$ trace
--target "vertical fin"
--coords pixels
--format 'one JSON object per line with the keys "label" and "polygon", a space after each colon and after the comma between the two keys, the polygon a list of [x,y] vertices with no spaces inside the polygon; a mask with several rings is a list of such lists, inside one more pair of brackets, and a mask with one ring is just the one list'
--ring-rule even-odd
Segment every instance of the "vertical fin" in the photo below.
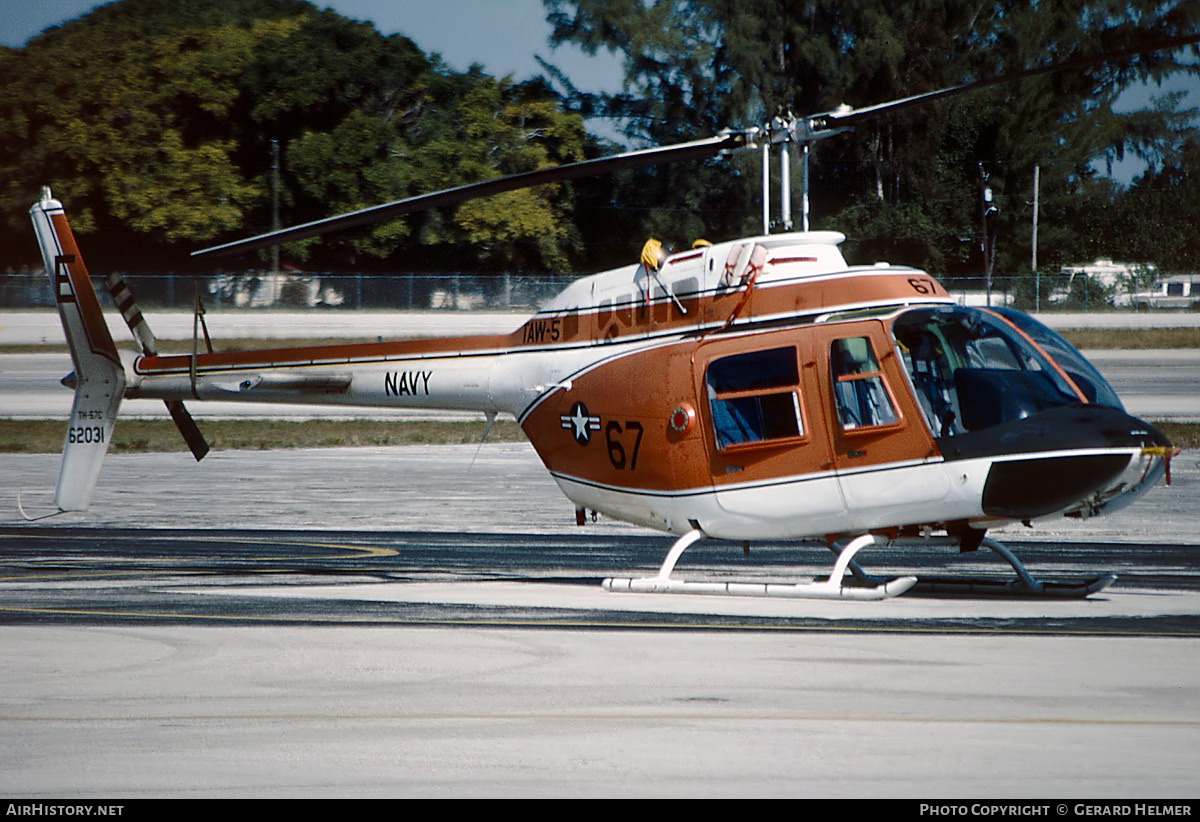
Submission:
{"label": "vertical fin", "polygon": [[76,380],[74,401],[65,441],[55,503],[61,511],[76,511],[88,509],[111,437],[125,387],[125,373],[114,342],[104,319],[100,304],[60,203],[52,198],[48,189],[43,189],[42,199],[29,210],[51,284],[75,369]]}

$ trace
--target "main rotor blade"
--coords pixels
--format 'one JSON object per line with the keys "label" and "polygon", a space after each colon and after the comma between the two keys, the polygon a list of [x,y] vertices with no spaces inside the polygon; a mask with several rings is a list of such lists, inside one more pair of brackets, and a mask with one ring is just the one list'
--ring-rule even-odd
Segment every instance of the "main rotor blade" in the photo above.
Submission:
{"label": "main rotor blade", "polygon": [[[192,252],[192,257],[236,255],[283,243],[382,222],[404,214],[456,204],[469,200],[532,186],[601,175],[613,171],[716,156],[721,153],[754,146],[768,134],[763,129],[749,129],[676,145],[637,150],[611,156],[517,174],[399,200]],[[869,118],[946,97],[1025,79],[1138,55],[1200,43],[1200,33],[1177,38],[1170,38],[1114,51],[1075,58],[1058,63],[941,89],[857,109],[846,107],[803,118],[789,126],[787,140],[808,143],[839,132]]]}
{"label": "main rotor blade", "polygon": [[1030,78],[1122,59],[1126,57],[1179,48],[1200,42],[1200,33],[1177,38],[1170,38],[1114,51],[1074,58],[1062,62],[941,89],[861,108],[846,108],[823,113],[807,118],[810,123],[817,123],[824,127],[843,127],[890,112],[946,97]]}
{"label": "main rotor blade", "polygon": [[645,149],[512,175],[395,201],[324,219],[193,252],[191,256],[226,256],[253,251],[281,243],[381,222],[408,213],[436,208],[526,187],[600,175],[617,170],[712,157],[724,152],[744,147],[748,139],[747,133],[729,133],[709,138],[670,146]]}

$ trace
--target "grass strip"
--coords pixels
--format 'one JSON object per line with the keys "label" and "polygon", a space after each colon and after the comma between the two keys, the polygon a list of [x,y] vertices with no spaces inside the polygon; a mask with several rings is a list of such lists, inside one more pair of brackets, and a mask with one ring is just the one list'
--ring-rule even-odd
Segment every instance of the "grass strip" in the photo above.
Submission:
{"label": "grass strip", "polygon": [[1190,450],[1200,448],[1200,424],[1194,423],[1188,423],[1160,421],[1151,423],[1162,432],[1175,447]]}
{"label": "grass strip", "polygon": [[1123,328],[1107,329],[1101,328],[1069,329],[1059,332],[1077,349],[1130,350],[1161,349],[1183,349],[1200,348],[1200,328],[1188,328],[1165,328],[1131,329]]}

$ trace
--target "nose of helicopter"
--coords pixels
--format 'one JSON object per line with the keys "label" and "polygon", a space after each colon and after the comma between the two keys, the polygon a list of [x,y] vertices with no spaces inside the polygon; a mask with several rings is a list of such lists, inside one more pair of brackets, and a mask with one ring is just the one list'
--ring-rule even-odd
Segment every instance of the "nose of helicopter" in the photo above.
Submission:
{"label": "nose of helicopter", "polygon": [[1026,520],[1061,513],[1069,516],[1086,517],[1114,511],[1132,502],[1165,475],[1174,450],[1166,437],[1159,430],[1119,409],[1094,406],[1077,406],[1051,409],[1002,426],[940,442],[947,459],[987,456],[994,458],[983,489],[982,508],[990,516]]}

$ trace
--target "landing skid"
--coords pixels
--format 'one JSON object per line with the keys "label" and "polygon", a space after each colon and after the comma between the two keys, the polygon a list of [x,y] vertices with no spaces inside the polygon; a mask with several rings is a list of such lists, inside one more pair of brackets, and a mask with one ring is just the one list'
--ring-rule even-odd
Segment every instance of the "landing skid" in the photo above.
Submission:
{"label": "landing skid", "polygon": [[854,558],[859,551],[877,541],[873,535],[862,535],[845,544],[834,543],[829,547],[838,555],[830,577],[793,583],[715,582],[690,581],[670,578],[676,563],[685,550],[704,536],[700,530],[694,528],[675,542],[656,576],[640,578],[607,578],[601,585],[611,592],[666,593],[800,599],[835,599],[865,601],[887,599],[911,591],[917,594],[952,596],[1005,596],[1060,599],[1083,598],[1107,588],[1118,578],[1113,574],[1074,580],[1041,580],[1034,578],[1013,553],[1002,544],[984,536],[980,543],[1005,559],[1016,573],[1016,578],[1005,580],[986,578],[923,576],[880,577],[866,573]]}
{"label": "landing skid", "polygon": [[862,549],[876,542],[872,535],[859,536],[839,551],[838,558],[828,579],[793,583],[703,582],[679,580],[670,577],[676,563],[684,551],[704,535],[700,530],[692,530],[679,539],[672,547],[657,576],[642,578],[608,578],[602,582],[604,589],[615,592],[665,593],[804,599],[879,600],[899,596],[917,583],[917,577],[907,576],[884,580],[872,578],[865,582],[859,578],[861,569],[847,580],[846,574],[852,565],[858,568],[852,557]]}
{"label": "landing skid", "polygon": [[[1034,578],[1015,555],[1004,545],[985,536],[980,544],[998,554],[1008,562],[1016,573],[1016,578],[1005,580],[977,577],[919,576],[910,590],[916,595],[1001,596],[1060,599],[1073,598],[1084,598],[1105,589],[1117,579],[1117,575],[1111,574],[1072,580],[1041,580]],[[878,582],[879,578],[865,573],[856,561],[851,561],[848,568],[857,580],[864,585]],[[834,545],[833,550],[840,550]]]}
{"label": "landing skid", "polygon": [[1100,576],[1071,581],[1060,580],[1038,581],[1036,590],[1029,589],[1019,580],[994,580],[964,577],[920,577],[911,590],[915,594],[980,597],[1001,596],[1060,599],[1080,599],[1103,590],[1113,583],[1117,577],[1114,573]]}

